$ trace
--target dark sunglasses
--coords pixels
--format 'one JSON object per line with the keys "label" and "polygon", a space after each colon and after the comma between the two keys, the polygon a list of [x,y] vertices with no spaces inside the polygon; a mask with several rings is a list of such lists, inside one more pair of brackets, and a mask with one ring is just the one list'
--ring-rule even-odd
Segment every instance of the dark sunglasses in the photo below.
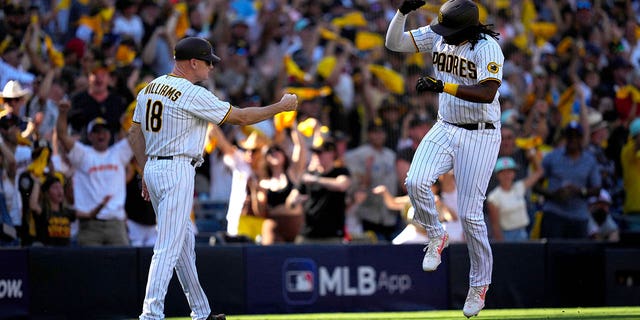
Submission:
{"label": "dark sunglasses", "polygon": [[215,64],[211,61],[200,59],[196,59],[204,62],[209,66],[213,66]]}
{"label": "dark sunglasses", "polygon": [[3,98],[4,101],[8,103],[10,103],[18,101],[22,99],[23,98]]}

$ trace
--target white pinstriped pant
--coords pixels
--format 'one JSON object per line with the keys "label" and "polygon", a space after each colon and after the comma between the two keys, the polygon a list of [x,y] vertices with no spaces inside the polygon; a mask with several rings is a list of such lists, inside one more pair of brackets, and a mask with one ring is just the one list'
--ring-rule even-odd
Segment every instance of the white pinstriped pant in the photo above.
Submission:
{"label": "white pinstriped pant", "polygon": [[193,203],[195,170],[188,159],[177,158],[172,160],[148,160],[144,170],[144,177],[157,218],[158,235],[154,248],[154,253],[151,261],[142,312],[139,319],[164,319],[164,302],[168,286],[173,275],[174,267],[190,307],[192,319],[206,319],[211,311],[207,298],[199,282],[195,261],[195,240],[193,227],[190,218]]}
{"label": "white pinstriped pant", "polygon": [[481,130],[466,130],[439,120],[422,140],[414,156],[405,182],[412,204],[415,209],[415,219],[425,227],[429,237],[441,236],[444,230],[438,218],[431,186],[439,176],[453,169],[456,182],[458,201],[457,211],[462,223],[470,258],[470,271],[469,276],[470,286],[490,285],[493,260],[483,213],[483,204],[488,184],[496,162],[501,140],[500,128]]}

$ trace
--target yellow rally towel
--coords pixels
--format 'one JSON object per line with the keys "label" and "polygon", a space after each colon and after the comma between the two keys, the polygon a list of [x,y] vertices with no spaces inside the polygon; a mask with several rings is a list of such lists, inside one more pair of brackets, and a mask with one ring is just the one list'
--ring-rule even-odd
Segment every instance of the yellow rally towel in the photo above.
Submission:
{"label": "yellow rally towel", "polygon": [[406,61],[406,64],[409,66],[415,65],[416,66],[421,67],[421,68],[425,66],[425,62],[422,53],[417,52],[410,55],[409,56]]}
{"label": "yellow rally towel", "polygon": [[340,36],[336,33],[324,27],[320,27],[319,29],[320,37],[326,40],[336,40],[340,38]]}
{"label": "yellow rally towel", "polygon": [[543,142],[541,137],[539,136],[532,136],[530,137],[518,137],[515,142],[517,147],[523,149],[527,150],[531,149],[536,148],[541,145],[542,145]]}
{"label": "yellow rally towel", "polygon": [[532,22],[537,20],[537,11],[535,7],[535,5],[532,0],[524,0],[522,4],[521,15],[521,22],[527,31],[530,30],[530,26]]}
{"label": "yellow rally towel", "polygon": [[255,241],[257,240],[258,236],[260,236],[262,232],[262,225],[265,220],[265,218],[243,214],[240,216],[239,221],[238,230],[238,234],[246,236]]}
{"label": "yellow rally towel", "polygon": [[115,58],[119,66],[126,66],[131,64],[134,60],[136,56],[136,52],[130,46],[122,44],[120,44],[117,49]]}
{"label": "yellow rally towel", "polygon": [[181,2],[175,5],[174,9],[180,13],[177,22],[175,29],[175,34],[179,40],[185,36],[187,31],[190,27],[190,21],[188,15],[188,8],[186,3]]}
{"label": "yellow rally towel", "polygon": [[330,95],[332,91],[330,86],[324,86],[320,88],[302,87],[286,87],[285,92],[293,94],[296,94],[300,102],[301,101],[312,100],[316,98],[323,97]]}
{"label": "yellow rally towel", "polygon": [[284,112],[281,112],[275,115],[273,121],[274,119],[274,125],[276,132],[280,132],[285,129],[290,128],[292,127],[295,121],[297,115],[297,111],[288,111]]}
{"label": "yellow rally towel", "polygon": [[63,54],[54,47],[51,37],[47,34],[44,39],[47,52],[49,58],[52,64],[56,67],[60,67],[64,66],[64,58]]}
{"label": "yellow rally towel", "polygon": [[297,129],[303,136],[307,137],[311,137],[313,134],[316,126],[318,122],[317,119],[311,117],[306,119],[298,124]]}
{"label": "yellow rally towel", "polygon": [[371,32],[361,31],[356,33],[355,40],[355,44],[357,49],[362,50],[369,50],[378,47],[384,46],[384,39],[381,34]]}
{"label": "yellow rally towel", "polygon": [[343,16],[335,18],[331,21],[331,24],[339,28],[348,27],[353,27],[366,26],[367,22],[362,12],[354,11]]}
{"label": "yellow rally towel", "polygon": [[284,63],[286,74],[293,77],[296,79],[301,82],[307,82],[312,80],[312,77],[301,69],[295,62],[291,57],[290,55],[286,55],[284,58]]}
{"label": "yellow rally towel", "polygon": [[336,57],[334,56],[327,56],[320,60],[317,67],[317,73],[325,79],[327,79],[332,73],[335,67],[336,61]]}
{"label": "yellow rally towel", "polygon": [[640,102],[640,91],[632,85],[630,84],[621,88],[616,91],[616,98],[621,99],[625,99],[631,95],[631,97],[632,101],[636,103]]}
{"label": "yellow rally towel", "polygon": [[41,152],[38,158],[34,159],[31,164],[28,165],[27,169],[33,176],[37,178],[43,182],[44,178],[44,172],[46,167],[47,167],[49,155],[50,153],[48,148],[44,148]]}
{"label": "yellow rally towel", "polygon": [[398,73],[391,69],[381,65],[370,64],[368,68],[369,68],[370,72],[380,80],[387,89],[396,94],[404,94],[405,86],[403,77]]}
{"label": "yellow rally towel", "polygon": [[536,38],[541,38],[546,41],[552,38],[556,34],[558,30],[558,26],[556,24],[549,22],[535,22],[530,24],[531,31]]}

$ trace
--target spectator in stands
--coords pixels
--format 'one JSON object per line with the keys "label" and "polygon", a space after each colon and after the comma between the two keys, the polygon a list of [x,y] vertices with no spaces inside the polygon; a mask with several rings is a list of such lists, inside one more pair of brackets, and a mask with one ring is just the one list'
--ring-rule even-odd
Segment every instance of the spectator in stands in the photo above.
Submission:
{"label": "spectator in stands", "polygon": [[591,239],[616,242],[620,240],[619,229],[617,224],[611,216],[610,207],[612,200],[610,195],[605,189],[601,189],[598,196],[590,197],[588,201],[589,203],[589,209],[591,214],[589,218],[589,235]]}
{"label": "spectator in stands", "polygon": [[36,238],[35,242],[48,246],[68,246],[71,242],[71,228],[72,222],[76,219],[74,210],[70,209],[65,203],[65,198],[63,184],[57,175],[52,174],[46,176],[42,183],[39,178],[34,178],[33,188],[30,195],[29,205],[35,221]]}
{"label": "spectator in stands", "polygon": [[[0,112],[0,118],[9,116],[14,118],[18,121],[17,125],[20,129],[21,138],[29,138],[36,128],[31,119],[23,117],[25,105],[32,91],[29,89],[23,88],[19,82],[11,79],[4,87],[2,91],[3,108]],[[22,141],[20,142],[24,143],[26,142]]]}
{"label": "spectator in stands", "polygon": [[[300,233],[304,220],[302,207],[301,203],[290,207],[286,204],[286,200],[291,192],[299,182],[306,168],[308,153],[307,147],[294,122],[290,131],[293,144],[290,153],[278,144],[272,143],[266,151],[265,160],[266,170],[266,176],[259,181],[260,193],[264,194],[259,198],[264,200],[268,217],[276,222],[275,237],[275,242],[294,242],[296,237]],[[283,135],[286,131],[284,130],[279,133]]]}
{"label": "spectator in stands", "polygon": [[221,129],[215,125],[210,125],[209,139],[215,139],[217,148],[223,153],[225,165],[229,167],[232,172],[232,180],[227,213],[227,235],[233,237],[243,236],[254,242],[264,245],[274,244],[276,223],[271,219],[266,218],[266,208],[264,202],[259,201],[258,181],[265,176],[261,173],[263,160],[262,155],[262,149],[267,143],[266,138],[257,131],[253,131],[236,145],[228,141]]}
{"label": "spectator in stands", "polygon": [[[590,135],[588,144],[586,150],[593,154],[597,161],[602,180],[602,188],[608,192],[612,197],[618,193],[620,186],[615,170],[615,164],[613,160],[608,158],[604,147],[609,136],[609,126],[607,122],[602,119],[602,114],[596,111],[592,111],[589,116]],[[615,209],[615,205],[613,202],[609,204]]]}
{"label": "spectator in stands", "polygon": [[335,144],[330,141],[324,141],[321,145],[312,147],[312,158],[306,172],[302,175],[301,184],[292,191],[287,201],[290,206],[302,203],[305,217],[305,226],[295,243],[343,243],[345,234],[346,193],[351,184],[350,171],[344,167],[336,167],[335,162],[337,158]]}
{"label": "spectator in stands", "polygon": [[120,121],[127,108],[127,104],[121,94],[113,91],[110,87],[112,79],[111,70],[111,66],[105,64],[100,57],[95,57],[98,61],[93,64],[89,76],[89,85],[86,91],[83,91],[71,97],[71,109],[68,113],[68,122],[72,129],[74,134],[80,134],[82,143],[89,143],[87,128],[87,124],[99,116],[109,124],[110,135],[111,139],[110,143],[114,143],[118,139],[120,132]]}
{"label": "spectator in stands", "polygon": [[[519,148],[516,144],[516,139],[520,136],[518,131],[512,126],[504,123],[501,128],[501,143],[498,155],[498,157],[508,157],[515,161],[516,164],[514,181],[524,179],[527,175],[529,164],[529,158],[527,155],[526,150]],[[498,186],[499,182],[495,174],[490,180],[488,187],[488,190],[492,190]]]}
{"label": "spectator in stands", "polygon": [[622,149],[621,156],[623,179],[626,195],[623,210],[627,224],[627,228],[631,231],[640,232],[640,197],[637,195],[640,195],[640,118],[637,118],[631,122],[629,130],[629,139]]}
{"label": "spectator in stands", "polygon": [[43,182],[46,178],[47,174],[52,175],[55,173],[51,159],[51,147],[48,141],[43,139],[36,141],[32,144],[31,155],[31,160],[26,169],[19,174],[17,178],[17,186],[20,193],[20,198],[22,206],[22,226],[23,232],[22,244],[25,246],[31,245],[35,241],[42,241],[42,239],[38,239],[36,215],[30,207],[31,197],[36,180]]}
{"label": "spectator in stands", "polygon": [[45,139],[50,142],[53,138],[53,134],[57,122],[58,112],[56,105],[58,101],[62,100],[66,93],[66,89],[60,78],[56,78],[56,74],[60,71],[52,68],[33,86],[36,91],[36,95],[29,100],[25,106],[24,115],[33,121],[35,127],[34,134],[34,140]]}
{"label": "spectator in stands", "polygon": [[589,213],[587,203],[588,197],[598,195],[601,184],[601,179],[595,158],[589,152],[584,152],[582,143],[583,139],[583,129],[578,123],[572,121],[563,129],[564,146],[559,146],[543,158],[544,177],[548,184],[546,188],[537,188],[537,192],[544,196],[543,211],[541,230],[541,238],[563,238],[584,239],[588,238],[588,223]]}
{"label": "spectator in stands", "polygon": [[[6,204],[13,223],[21,240],[27,244],[29,236],[28,231],[23,227],[23,204],[18,187],[18,178],[27,168],[31,161],[32,150],[31,146],[24,143],[21,135],[21,131],[19,125],[21,121],[10,113],[0,118],[0,134],[2,138],[2,144],[12,155],[15,167],[12,166],[7,168],[7,174],[13,178],[11,184],[4,185],[5,196],[12,195],[12,200]],[[9,160],[8,154],[4,157]]]}
{"label": "spectator in stands", "polygon": [[[151,70],[153,74],[157,76],[170,73],[174,65],[172,47],[173,49],[178,39],[175,33],[175,26],[177,19],[176,14],[172,14],[167,18],[156,11],[155,5],[145,4],[143,9],[141,9],[141,16],[144,20],[146,32],[145,37],[149,34],[148,40],[143,42],[142,54],[141,57],[144,65]],[[152,19],[156,17],[155,21]]]}
{"label": "spectator in stands", "polygon": [[[0,221],[2,229],[0,231],[0,246],[18,245],[19,243],[17,230],[14,225],[12,217],[10,213],[12,204],[13,206],[14,193],[17,193],[15,182],[15,178],[16,164],[14,155],[12,150],[7,147],[2,138],[0,138],[0,213],[1,217]],[[4,121],[0,119],[0,130],[5,129],[1,127],[6,124],[6,120]]]}
{"label": "spectator in stands", "polygon": [[144,33],[144,28],[142,20],[138,14],[139,9],[139,5],[138,1],[130,0],[116,0],[116,13],[113,19],[113,27],[112,32],[121,36],[122,37],[127,36],[132,37],[137,47],[141,46]]}
{"label": "spectator in stands", "polygon": [[0,33],[1,42],[6,44],[4,48],[0,49],[0,86],[3,87],[11,80],[15,80],[27,87],[31,85],[35,79],[35,75],[27,70],[24,66],[22,57],[24,53],[20,47],[20,39],[7,34]]}
{"label": "spectator in stands", "polygon": [[492,226],[492,238],[499,241],[523,241],[529,238],[527,231],[530,222],[530,218],[527,211],[526,198],[527,190],[531,188],[539,179],[543,173],[540,161],[533,154],[534,166],[534,171],[525,178],[519,180],[515,180],[515,173],[518,168],[516,161],[509,157],[502,157],[498,158],[494,171],[499,184],[496,188],[490,191],[487,198],[488,202],[489,216]]}
{"label": "spectator in stands", "polygon": [[384,204],[384,199],[380,196],[373,193],[372,189],[379,185],[384,185],[391,194],[396,195],[398,183],[395,166],[396,156],[394,151],[384,146],[387,133],[381,122],[369,122],[367,130],[367,143],[349,151],[345,155],[345,162],[351,176],[353,188],[367,193],[366,199],[361,203],[356,211],[358,216],[361,220],[364,231],[372,231],[377,235],[379,240],[391,241],[398,228],[398,211],[389,210]]}
{"label": "spectator in stands", "polygon": [[395,153],[398,149],[398,143],[402,134],[403,112],[400,104],[395,97],[389,95],[382,103],[378,111],[379,118],[381,121],[381,125],[386,135],[384,146]]}
{"label": "spectator in stands", "polygon": [[67,103],[62,103],[58,106],[60,112],[57,125],[57,135],[67,154],[69,160],[74,170],[73,178],[75,207],[77,216],[80,221],[80,227],[78,235],[78,244],[82,246],[129,245],[126,224],[126,213],[124,209],[126,194],[126,169],[133,157],[130,141],[123,139],[110,146],[112,128],[106,120],[100,117],[91,120],[87,127],[88,139],[92,145],[85,145],[68,135],[67,116],[71,106]]}

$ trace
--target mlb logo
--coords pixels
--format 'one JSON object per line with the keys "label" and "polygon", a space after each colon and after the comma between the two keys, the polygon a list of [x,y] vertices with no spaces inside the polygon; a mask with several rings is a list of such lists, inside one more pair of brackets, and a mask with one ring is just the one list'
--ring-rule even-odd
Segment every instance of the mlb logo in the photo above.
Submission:
{"label": "mlb logo", "polygon": [[309,271],[289,271],[285,273],[286,280],[287,292],[312,292],[314,288],[314,275]]}
{"label": "mlb logo", "polygon": [[292,258],[286,260],[283,264],[283,292],[285,301],[289,304],[296,305],[306,305],[314,303],[317,298],[317,290],[315,289],[317,285],[317,265],[313,260],[304,258]]}

